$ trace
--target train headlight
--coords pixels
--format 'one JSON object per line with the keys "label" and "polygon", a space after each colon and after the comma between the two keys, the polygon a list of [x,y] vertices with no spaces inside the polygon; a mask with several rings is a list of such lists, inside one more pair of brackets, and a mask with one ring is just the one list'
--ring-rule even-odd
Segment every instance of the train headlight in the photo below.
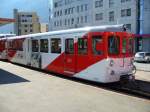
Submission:
{"label": "train headlight", "polygon": [[110,64],[108,65],[113,66],[114,65],[114,61],[112,60],[110,60]]}

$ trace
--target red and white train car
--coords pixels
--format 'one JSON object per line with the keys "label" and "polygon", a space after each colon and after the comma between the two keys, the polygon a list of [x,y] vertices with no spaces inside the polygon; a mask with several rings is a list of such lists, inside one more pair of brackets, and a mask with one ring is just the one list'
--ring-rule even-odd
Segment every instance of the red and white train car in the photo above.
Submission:
{"label": "red and white train car", "polygon": [[2,60],[6,60],[7,58],[7,38],[0,38],[0,59]]}
{"label": "red and white train car", "polygon": [[8,39],[8,60],[14,63],[17,63],[53,72],[68,76],[80,78],[93,81],[106,83],[119,81],[122,76],[132,76],[133,65],[132,60],[133,62],[133,38],[132,34],[125,32],[122,25],[114,25],[110,26],[104,26],[90,27],[75,29],[49,32],[45,33],[33,34],[21,36],[12,37]]}
{"label": "red and white train car", "polygon": [[13,34],[0,34],[0,60],[7,60],[7,38],[9,37],[16,36]]}

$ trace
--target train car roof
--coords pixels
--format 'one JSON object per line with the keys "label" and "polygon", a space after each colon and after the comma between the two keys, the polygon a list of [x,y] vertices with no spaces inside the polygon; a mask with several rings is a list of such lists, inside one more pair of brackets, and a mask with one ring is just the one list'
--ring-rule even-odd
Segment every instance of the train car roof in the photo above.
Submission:
{"label": "train car roof", "polygon": [[0,34],[0,37],[5,37],[16,36],[15,34]]}
{"label": "train car roof", "polygon": [[17,36],[9,37],[8,40],[11,39],[9,40],[14,39],[29,38],[33,37],[48,36],[53,35],[68,34],[75,33],[86,32],[84,33],[89,32],[99,32],[97,31],[106,32],[108,31],[113,32],[120,32],[124,31],[124,27],[125,28],[123,24],[119,25],[112,25],[98,26],[85,27],[81,28],[71,29],[64,30],[54,31],[42,33],[40,33],[25,35]]}

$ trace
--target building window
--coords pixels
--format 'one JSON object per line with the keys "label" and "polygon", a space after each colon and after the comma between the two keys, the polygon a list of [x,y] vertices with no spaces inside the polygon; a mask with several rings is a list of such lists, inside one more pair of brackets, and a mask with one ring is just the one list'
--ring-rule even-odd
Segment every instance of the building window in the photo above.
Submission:
{"label": "building window", "polygon": [[79,8],[81,7],[77,6],[77,13],[79,13]]}
{"label": "building window", "polygon": [[99,0],[95,1],[95,8],[99,7],[103,7],[103,0]]}
{"label": "building window", "polygon": [[38,52],[39,51],[39,47],[38,40],[32,40],[32,52]]}
{"label": "building window", "polygon": [[54,26],[56,26],[56,20],[54,23]]}
{"label": "building window", "polygon": [[114,0],[109,0],[109,7],[113,7],[114,5]]}
{"label": "building window", "polygon": [[61,39],[57,38],[52,38],[51,41],[51,53],[61,53]]}
{"label": "building window", "polygon": [[27,32],[27,30],[25,29],[26,34]]}
{"label": "building window", "polygon": [[126,10],[121,10],[121,17],[127,16],[126,15]]}
{"label": "building window", "polygon": [[131,9],[127,9],[127,16],[131,16]]}
{"label": "building window", "polygon": [[87,38],[78,38],[78,54],[87,54],[87,50],[88,52],[87,47]]}
{"label": "building window", "polygon": [[56,17],[56,12],[54,12],[54,17]]}
{"label": "building window", "polygon": [[121,17],[131,16],[131,9],[122,9],[121,12]]}
{"label": "building window", "polygon": [[109,12],[109,21],[114,21],[114,11],[110,11],[112,12]]}
{"label": "building window", "polygon": [[131,24],[125,24],[127,29],[127,30],[131,31]]}
{"label": "building window", "polygon": [[74,24],[74,18],[71,19],[71,24]]}
{"label": "building window", "polygon": [[81,12],[83,12],[83,5],[81,5]]}
{"label": "building window", "polygon": [[81,23],[83,23],[83,16],[81,16]]}
{"label": "building window", "polygon": [[88,5],[86,3],[85,5],[85,11],[89,10],[88,9]]}
{"label": "building window", "polygon": [[28,25],[24,25],[24,27],[28,27]]}
{"label": "building window", "polygon": [[87,23],[87,16],[85,16],[85,23]]}
{"label": "building window", "polygon": [[60,12],[60,16],[62,16],[62,9]]}
{"label": "building window", "polygon": [[48,53],[48,39],[41,39],[40,42],[40,52],[43,52]]}
{"label": "building window", "polygon": [[59,16],[59,11],[57,11],[57,16]]}
{"label": "building window", "polygon": [[55,9],[56,8],[58,7],[58,3],[56,1],[54,4]]}
{"label": "building window", "polygon": [[103,20],[103,13],[100,13],[98,14],[95,15],[95,20]]}
{"label": "building window", "polygon": [[130,0],[121,0],[121,3],[132,1]]}
{"label": "building window", "polygon": [[30,33],[34,32],[32,31],[34,30],[30,29]]}
{"label": "building window", "polygon": [[66,27],[67,23],[67,20],[65,19],[64,24]]}
{"label": "building window", "polygon": [[74,7],[72,7],[71,9],[71,13],[72,15],[74,11]]}
{"label": "building window", "polygon": [[62,26],[62,21],[60,19],[60,26]]}
{"label": "building window", "polygon": [[77,25],[79,22],[79,17],[77,17]]}
{"label": "building window", "polygon": [[70,19],[68,19],[68,25],[70,25]]}
{"label": "building window", "polygon": [[67,15],[67,9],[65,9],[65,15]]}

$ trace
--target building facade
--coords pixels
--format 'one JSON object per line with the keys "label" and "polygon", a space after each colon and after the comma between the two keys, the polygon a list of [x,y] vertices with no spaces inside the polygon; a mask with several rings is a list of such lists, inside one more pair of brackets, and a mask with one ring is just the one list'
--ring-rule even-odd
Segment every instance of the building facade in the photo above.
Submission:
{"label": "building facade", "polygon": [[57,30],[73,28],[88,26],[107,25],[121,24],[125,24],[127,26],[128,30],[134,33],[135,33],[139,32],[137,31],[138,9],[138,4],[137,0],[53,0],[52,5],[53,6],[50,12],[51,12],[50,17],[51,17],[50,22],[50,30]]}
{"label": "building facade", "polygon": [[93,23],[94,27],[96,25],[108,25],[121,24],[125,24],[128,30],[129,31],[135,33],[137,33],[137,21],[138,13],[137,0],[93,0]]}
{"label": "building facade", "polygon": [[16,9],[14,9],[14,19],[16,20],[14,24],[14,33],[17,35],[23,35],[35,33],[39,33],[40,31],[40,27],[39,18],[35,12],[18,12],[18,10]]}
{"label": "building facade", "polygon": [[91,4],[94,2],[91,0],[53,0],[52,5],[53,3],[50,15],[50,25],[49,29],[52,31],[54,30],[58,30],[74,28],[82,27],[86,26],[90,26],[93,24],[90,22],[94,21],[92,19],[92,14],[93,8]]}

